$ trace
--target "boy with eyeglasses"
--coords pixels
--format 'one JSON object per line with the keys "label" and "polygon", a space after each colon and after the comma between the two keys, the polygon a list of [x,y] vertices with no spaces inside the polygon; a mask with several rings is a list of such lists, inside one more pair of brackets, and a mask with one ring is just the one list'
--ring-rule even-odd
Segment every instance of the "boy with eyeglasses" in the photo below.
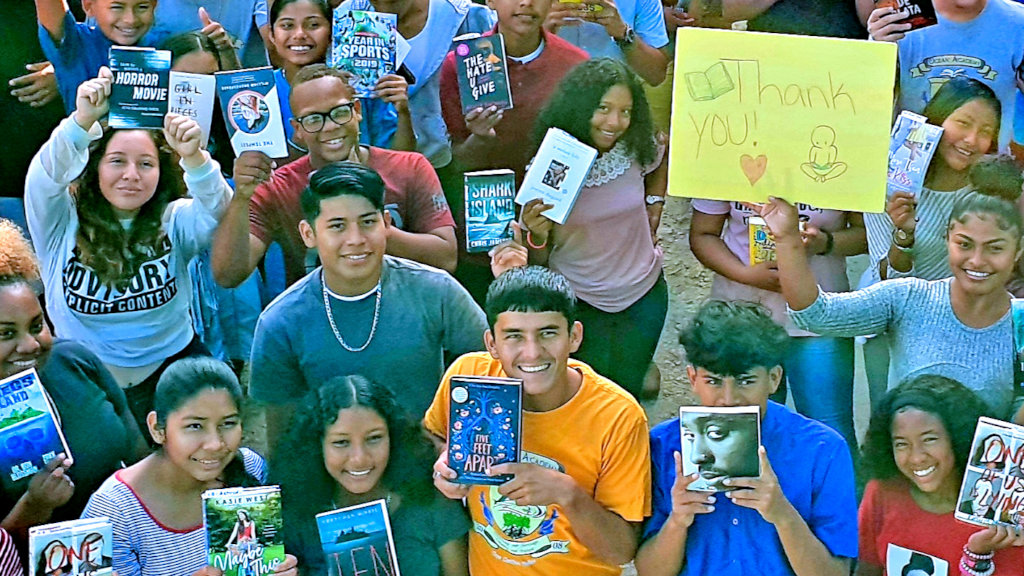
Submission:
{"label": "boy with eyeglasses", "polygon": [[391,219],[387,235],[387,253],[451,271],[455,268],[457,252],[453,219],[436,174],[427,160],[420,153],[388,150],[359,144],[360,107],[346,73],[319,63],[300,69],[293,82],[290,100],[296,139],[309,150],[307,155],[275,171],[270,159],[261,153],[245,152],[236,160],[234,170],[236,193],[215,237],[212,252],[212,266],[215,278],[224,286],[236,286],[251,274],[272,242],[278,242],[283,249],[287,283],[292,284],[307,273],[307,249],[299,233],[299,223],[303,218],[299,197],[308,184],[311,173],[335,162],[354,162],[371,168],[381,175],[385,186],[385,208]]}

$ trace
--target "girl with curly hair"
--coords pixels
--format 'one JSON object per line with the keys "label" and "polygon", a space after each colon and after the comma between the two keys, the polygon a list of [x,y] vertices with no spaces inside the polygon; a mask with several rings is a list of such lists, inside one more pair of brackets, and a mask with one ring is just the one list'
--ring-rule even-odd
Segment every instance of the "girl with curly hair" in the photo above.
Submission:
{"label": "girl with curly hair", "polygon": [[550,127],[560,128],[600,152],[564,225],[556,225],[541,213],[552,207],[537,200],[526,204],[521,215],[532,260],[564,275],[569,281],[579,299],[578,314],[588,333],[576,356],[635,395],[639,396],[663,326],[667,308],[667,287],[662,274],[663,255],[656,238],[667,186],[667,167],[664,135],[655,132],[646,96],[639,79],[622,63],[605,58],[583,62],[565,76],[537,120],[535,135],[538,144]]}
{"label": "girl with curly hair", "polygon": [[1024,541],[1019,534],[1005,527],[980,528],[956,521],[954,514],[977,420],[987,410],[979,398],[957,381],[937,375],[922,375],[909,380],[890,390],[873,411],[863,447],[863,463],[870,477],[859,511],[860,551],[857,576],[884,575],[888,545],[894,545],[948,561],[950,574],[956,573],[964,560],[974,571],[961,573],[1021,574],[1024,569]]}
{"label": "girl with curly hair", "polygon": [[282,487],[286,548],[298,556],[303,574],[320,576],[328,573],[315,520],[316,514],[339,508],[381,499],[386,500],[402,575],[410,576],[466,576],[468,572],[467,530],[469,521],[459,502],[443,498],[434,490],[430,474],[434,457],[432,449],[416,424],[407,417],[388,387],[357,375],[334,378],[308,394],[294,420],[289,434],[275,452],[271,467],[271,479]]}
{"label": "girl with curly hair", "polygon": [[64,340],[53,341],[35,290],[39,279],[39,267],[28,241],[14,224],[7,220],[0,220],[0,378],[6,378],[30,369],[35,369],[58,415],[61,428],[74,458],[55,458],[29,481],[21,483],[13,490],[0,490],[0,526],[23,540],[30,526],[44,523],[78,518],[89,496],[123,461],[130,463],[146,455],[146,445],[126,404],[124,394],[96,356],[80,343]]}
{"label": "girl with curly hair", "polygon": [[[26,179],[26,212],[32,239],[41,260],[48,312],[59,336],[83,343],[98,355],[125,391],[141,430],[152,403],[153,389],[161,371],[172,359],[206,351],[195,337],[189,313],[191,286],[186,266],[193,255],[207,245],[232,194],[217,165],[200,146],[201,130],[194,120],[168,113],[162,130],[103,130],[98,121],[107,114],[113,73],[103,68],[98,78],[83,83],[78,89],[75,112],[61,123],[34,158]],[[182,173],[177,164],[184,170],[184,180],[191,198],[183,198]]]}

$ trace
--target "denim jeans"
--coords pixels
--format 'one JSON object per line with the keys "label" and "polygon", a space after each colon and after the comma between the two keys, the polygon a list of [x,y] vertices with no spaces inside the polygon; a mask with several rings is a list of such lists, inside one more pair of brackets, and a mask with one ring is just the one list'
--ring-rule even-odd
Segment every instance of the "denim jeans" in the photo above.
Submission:
{"label": "denim jeans", "polygon": [[854,355],[854,340],[850,338],[816,337],[794,337],[791,341],[790,352],[784,364],[785,374],[797,411],[806,416],[824,423],[841,434],[847,442],[852,454],[856,455],[858,447],[853,417]]}

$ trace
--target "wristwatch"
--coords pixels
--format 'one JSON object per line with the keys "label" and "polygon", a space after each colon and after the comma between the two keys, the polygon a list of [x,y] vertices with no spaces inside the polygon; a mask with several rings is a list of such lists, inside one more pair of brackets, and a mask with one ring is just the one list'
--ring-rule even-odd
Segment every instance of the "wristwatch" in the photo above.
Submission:
{"label": "wristwatch", "polygon": [[657,195],[645,195],[645,205],[650,206],[660,204],[665,204],[665,197]]}
{"label": "wristwatch", "polygon": [[903,230],[895,227],[892,234],[892,241],[894,246],[901,252],[910,252],[914,245],[914,238],[913,234],[908,233]]}
{"label": "wristwatch", "polygon": [[625,51],[625,50],[634,46],[636,41],[636,34],[633,28],[628,24],[624,24],[625,28],[622,38],[618,38],[614,39],[615,42],[621,50]]}

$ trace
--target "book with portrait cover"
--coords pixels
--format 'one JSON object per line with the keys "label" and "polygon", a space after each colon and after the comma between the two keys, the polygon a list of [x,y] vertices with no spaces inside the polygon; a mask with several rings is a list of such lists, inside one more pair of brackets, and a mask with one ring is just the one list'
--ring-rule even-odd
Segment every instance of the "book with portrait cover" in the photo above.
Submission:
{"label": "book with portrait cover", "polygon": [[581,142],[565,131],[553,127],[548,129],[542,142],[525,175],[523,183],[514,201],[521,206],[536,198],[554,206],[541,214],[557,223],[564,224],[584,184],[598,153],[596,149]]}
{"label": "book with portrait cover", "polygon": [[263,67],[215,73],[217,90],[232,147],[236,157],[249,150],[260,151],[273,158],[287,157],[288,152],[278,94],[272,68]]}
{"label": "book with portrait cover", "polygon": [[249,488],[232,488],[208,490],[203,493],[204,521],[207,537],[208,564],[223,571],[224,576],[261,576],[272,573],[285,557],[280,487],[276,486],[262,486]]}
{"label": "book with portrait cover", "polygon": [[170,92],[168,104],[168,112],[177,114],[191,118],[198,123],[202,132],[201,146],[205,149],[208,143],[217,93],[216,86],[216,78],[212,75],[198,74],[176,71],[170,71]]}
{"label": "book with portrait cover", "polygon": [[720,407],[692,406],[681,406],[680,411],[681,452],[683,475],[699,474],[699,478],[689,485],[689,490],[714,492],[731,490],[723,482],[728,479],[760,476],[760,461],[758,451],[760,444],[760,410],[758,406]]}
{"label": "book with portrait cover", "polygon": [[901,575],[916,576],[927,574],[929,576],[950,576],[948,562],[938,557],[898,546],[890,542],[887,546],[886,557],[886,574],[897,576]]}
{"label": "book with portrait cover", "polygon": [[365,98],[373,97],[375,87],[382,76],[395,73],[396,69],[397,14],[355,10],[339,7],[333,11],[332,46],[327,55],[327,65],[350,72],[354,77],[352,83],[357,97]]}
{"label": "book with portrait cover", "polygon": [[498,110],[511,109],[513,105],[503,39],[501,34],[496,34],[477,37],[457,42],[454,48],[456,68],[463,113],[464,116],[474,109],[495,106]]}
{"label": "book with portrait cover", "polygon": [[169,73],[171,66],[171,51],[137,47],[114,46],[109,49],[109,64],[113,77],[109,102],[108,124],[111,129],[162,129],[168,108]]}
{"label": "book with portrait cover", "polygon": [[958,498],[955,516],[958,520],[979,526],[1000,525],[1012,528],[1024,524],[1024,427],[982,416],[978,421]]}
{"label": "book with portrait cover", "polygon": [[487,476],[486,469],[493,464],[519,461],[521,446],[522,396],[522,381],[518,379],[494,377],[463,376],[455,375],[450,378],[450,396],[448,442],[448,464],[459,476],[452,482],[473,485],[499,485],[511,479],[512,475]]}
{"label": "book with portrait cover", "polygon": [[909,16],[900,22],[911,24],[910,31],[937,24],[938,22],[932,0],[876,0],[874,8],[890,7],[899,12],[907,12]]}
{"label": "book with portrait cover", "polygon": [[29,576],[49,576],[53,575],[72,576],[76,575],[101,576],[113,574],[112,561],[112,527],[109,518],[99,517],[74,520],[31,527],[29,531]]}
{"label": "book with portrait cover", "polygon": [[328,576],[400,576],[386,500],[378,500],[319,514],[316,519],[322,548],[325,556]]}
{"label": "book with portrait cover", "polygon": [[513,230],[511,224],[515,219],[514,199],[515,195],[515,174],[511,169],[465,172],[464,179],[465,201],[465,218],[467,249],[468,253],[485,252],[513,237]]}
{"label": "book with portrait cover", "polygon": [[909,111],[902,111],[892,127],[888,159],[887,179],[888,193],[903,191],[916,195],[922,190],[925,176],[942,134],[944,128],[928,124],[925,117]]}
{"label": "book with portrait cover", "polygon": [[59,424],[59,419],[34,368],[0,380],[0,447],[0,486],[10,493],[22,492],[32,476],[43,469],[52,460],[64,452],[67,458],[72,457]]}

